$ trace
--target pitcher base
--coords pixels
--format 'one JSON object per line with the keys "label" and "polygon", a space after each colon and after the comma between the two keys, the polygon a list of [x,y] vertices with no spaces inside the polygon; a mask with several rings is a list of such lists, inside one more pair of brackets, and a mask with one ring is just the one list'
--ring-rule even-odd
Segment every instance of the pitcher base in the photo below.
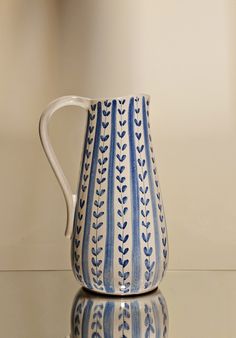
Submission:
{"label": "pitcher base", "polygon": [[157,285],[153,287],[152,288],[140,290],[139,292],[133,292],[127,293],[117,292],[111,293],[104,291],[93,289],[89,289],[88,287],[84,286],[82,286],[84,290],[91,292],[91,293],[100,294],[106,296],[106,295],[109,296],[126,297],[133,296],[142,295],[153,292],[154,290],[158,289],[158,285]]}

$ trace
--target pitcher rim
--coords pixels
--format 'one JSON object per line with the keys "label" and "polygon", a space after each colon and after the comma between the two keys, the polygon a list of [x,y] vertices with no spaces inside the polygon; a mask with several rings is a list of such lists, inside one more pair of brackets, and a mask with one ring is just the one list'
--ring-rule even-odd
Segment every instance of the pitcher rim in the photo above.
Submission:
{"label": "pitcher rim", "polygon": [[139,93],[137,94],[133,94],[121,96],[113,97],[94,98],[90,98],[84,97],[82,97],[90,102],[102,102],[116,100],[116,101],[118,100],[129,99],[133,97],[144,97],[149,100],[150,100],[150,95],[148,94],[143,93]]}

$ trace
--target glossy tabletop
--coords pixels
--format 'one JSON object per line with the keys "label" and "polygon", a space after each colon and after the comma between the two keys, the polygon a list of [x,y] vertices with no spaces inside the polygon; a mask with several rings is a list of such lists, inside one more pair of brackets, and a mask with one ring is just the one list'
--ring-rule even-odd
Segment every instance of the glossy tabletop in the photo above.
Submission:
{"label": "glossy tabletop", "polygon": [[0,272],[0,337],[23,338],[96,337],[113,337],[110,332],[115,332],[114,337],[118,338],[123,336],[137,338],[141,337],[198,338],[236,338],[236,272],[222,271],[169,271],[160,286],[160,290],[142,297],[129,298],[106,298],[81,292],[79,285],[75,280],[71,271],[36,271],[34,272]]}

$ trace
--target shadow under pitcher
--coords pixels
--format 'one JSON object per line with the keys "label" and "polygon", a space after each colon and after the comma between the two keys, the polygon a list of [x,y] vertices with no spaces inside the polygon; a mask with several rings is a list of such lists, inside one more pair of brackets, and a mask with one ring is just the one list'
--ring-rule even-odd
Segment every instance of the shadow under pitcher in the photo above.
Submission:
{"label": "shadow under pitcher", "polygon": [[[41,116],[39,127],[40,137],[44,150],[63,191],[67,208],[67,218],[66,237],[71,238],[71,255],[72,267],[75,277],[86,288],[100,293],[116,295],[124,295],[141,294],[155,289],[163,277],[168,264],[168,243],[165,217],[150,132],[149,111],[150,96],[142,94],[122,97],[105,99],[91,99],[75,96],[69,96],[61,97],[50,103]],[[48,134],[48,123],[54,112],[63,107],[73,105],[81,107],[87,111],[87,125],[85,135],[80,177],[77,194],[73,194],[70,186],[62,170],[51,145]]]}

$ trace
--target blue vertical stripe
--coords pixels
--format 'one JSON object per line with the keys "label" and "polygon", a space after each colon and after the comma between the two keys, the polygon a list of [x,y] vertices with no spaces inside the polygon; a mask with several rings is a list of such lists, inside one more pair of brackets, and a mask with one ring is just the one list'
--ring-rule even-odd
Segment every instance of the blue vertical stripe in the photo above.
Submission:
{"label": "blue vertical stripe", "polygon": [[105,252],[104,275],[104,285],[106,292],[113,293],[114,291],[114,267],[113,269],[114,261],[114,188],[115,182],[114,184],[115,174],[115,160],[116,138],[116,110],[117,104],[116,100],[113,100],[112,105],[111,116],[110,149],[109,161],[108,174],[108,185],[107,190],[108,188],[107,199],[107,218],[106,241]]}
{"label": "blue vertical stripe", "polygon": [[153,281],[152,285],[154,286],[157,284],[159,273],[161,269],[161,259],[160,254],[161,250],[160,245],[159,228],[158,223],[158,215],[156,199],[155,190],[155,181],[153,176],[153,172],[151,160],[150,144],[149,139],[148,124],[147,117],[146,104],[145,97],[143,97],[142,100],[143,126],[145,145],[146,158],[148,173],[149,184],[151,196],[151,200],[153,213],[153,217],[155,232],[155,243],[156,261],[155,272]]}
{"label": "blue vertical stripe", "polygon": [[106,338],[110,338],[114,337],[114,310],[115,306],[114,302],[106,302],[106,306],[105,306],[103,322],[104,333],[103,337]]}
{"label": "blue vertical stripe", "polygon": [[89,299],[86,305],[83,313],[82,326],[82,337],[84,338],[88,338],[89,328],[89,323],[91,311],[93,305],[93,301]]}
{"label": "blue vertical stripe", "polygon": [[158,307],[156,301],[152,301],[152,307],[154,320],[155,326],[155,334],[156,338],[162,338],[161,336],[161,332],[160,317],[160,313],[158,311]]}
{"label": "blue vertical stripe", "polygon": [[140,246],[139,211],[140,213],[139,206],[138,175],[137,171],[136,150],[135,140],[134,121],[134,98],[131,98],[129,103],[128,120],[129,135],[130,151],[130,166],[131,188],[131,202],[132,224],[132,276],[131,291],[136,293],[139,289],[140,283]]}
{"label": "blue vertical stripe", "polygon": [[139,301],[132,301],[131,304],[131,311],[132,329],[132,338],[140,338],[141,328],[140,316]]}
{"label": "blue vertical stripe", "polygon": [[89,263],[88,260],[90,255],[89,254],[90,233],[91,221],[93,201],[95,182],[96,173],[98,157],[99,145],[100,136],[101,132],[102,112],[102,107],[101,102],[98,102],[97,109],[97,113],[96,130],[95,135],[93,152],[91,164],[90,178],[89,183],[87,199],[86,215],[84,228],[84,232],[82,250],[82,262],[83,278],[85,283],[87,287],[92,288],[91,281],[90,283],[89,266],[88,268]]}

